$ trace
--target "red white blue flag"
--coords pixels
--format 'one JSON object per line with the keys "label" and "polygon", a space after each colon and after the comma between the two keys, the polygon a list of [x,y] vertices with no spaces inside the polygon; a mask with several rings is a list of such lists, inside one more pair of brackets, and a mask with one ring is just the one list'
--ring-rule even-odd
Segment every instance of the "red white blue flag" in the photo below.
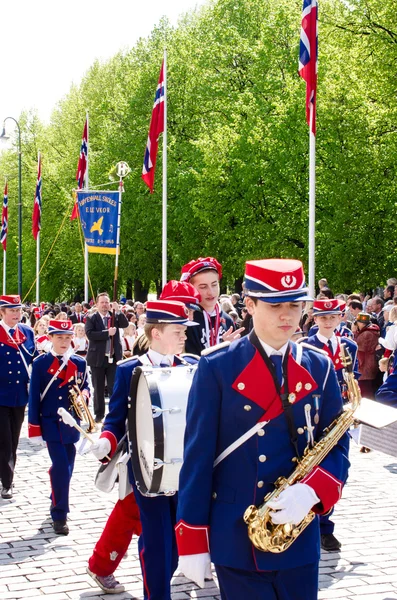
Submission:
{"label": "red white blue flag", "polygon": [[1,226],[0,241],[3,247],[3,250],[6,251],[7,240],[8,226],[8,184],[6,180],[3,201],[2,217]]}
{"label": "red white blue flag", "polygon": [[164,103],[165,97],[164,74],[164,61],[161,67],[160,74],[155,96],[147,143],[144,157],[144,161],[142,174],[142,178],[149,188],[151,193],[153,193],[154,185],[154,179],[158,147],[159,136],[164,130]]}
{"label": "red white blue flag", "polygon": [[38,157],[38,171],[36,187],[32,220],[32,233],[35,240],[37,240],[38,233],[41,229],[42,200],[41,193],[42,184],[41,171],[41,155],[39,152]]}
{"label": "red white blue flag", "polygon": [[[85,178],[87,169],[88,155],[88,123],[86,118],[83,134],[79,158],[76,175],[77,187],[80,191],[84,186]],[[76,199],[70,219],[73,220],[79,216],[78,204]]]}
{"label": "red white blue flag", "polygon": [[312,132],[316,134],[316,101],[317,79],[318,43],[318,4],[317,0],[303,0],[303,6],[300,43],[299,68],[299,74],[306,82],[306,119],[310,128],[310,108],[313,107],[312,124]]}

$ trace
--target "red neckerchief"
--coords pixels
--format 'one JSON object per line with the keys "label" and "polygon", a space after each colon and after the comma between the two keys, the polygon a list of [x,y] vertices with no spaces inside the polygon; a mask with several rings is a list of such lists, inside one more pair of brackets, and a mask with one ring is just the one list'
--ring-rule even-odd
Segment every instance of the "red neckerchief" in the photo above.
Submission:
{"label": "red neckerchief", "polygon": [[212,322],[211,315],[207,311],[203,310],[205,317],[207,321],[208,329],[208,338],[209,347],[215,346],[218,342],[218,338],[220,326],[220,313],[219,306],[220,305],[216,304],[215,309],[215,327],[212,326]]}

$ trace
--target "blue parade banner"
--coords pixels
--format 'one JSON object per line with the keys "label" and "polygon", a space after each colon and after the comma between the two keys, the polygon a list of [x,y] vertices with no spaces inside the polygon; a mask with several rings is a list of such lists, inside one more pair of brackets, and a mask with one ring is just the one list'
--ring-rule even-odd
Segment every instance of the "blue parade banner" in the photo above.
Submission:
{"label": "blue parade banner", "polygon": [[81,223],[88,252],[93,253],[116,254],[117,250],[117,227],[119,203],[119,192],[107,191],[88,191],[78,190],[77,197]]}

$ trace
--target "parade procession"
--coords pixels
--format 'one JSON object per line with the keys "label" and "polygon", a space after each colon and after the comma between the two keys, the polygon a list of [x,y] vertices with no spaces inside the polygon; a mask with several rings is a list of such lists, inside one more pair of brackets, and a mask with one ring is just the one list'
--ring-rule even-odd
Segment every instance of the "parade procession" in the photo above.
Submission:
{"label": "parade procession", "polygon": [[[0,311],[0,599],[80,600],[113,597],[120,600],[397,600],[397,243],[394,251],[395,171],[395,101],[388,67],[394,63],[397,17],[390,0],[380,7],[373,1],[303,0],[303,7],[287,0],[220,0],[153,3],[153,15],[122,0],[117,14],[120,40],[112,47],[107,9],[88,0],[80,6],[71,1],[57,35],[52,14],[46,14],[49,37],[65,68],[54,71],[54,89],[59,78],[71,86],[45,123],[40,121],[40,97],[0,101],[0,112],[4,110],[0,171],[5,180],[1,220],[2,272]],[[80,85],[70,82],[61,34],[80,10],[96,33],[83,60]],[[122,49],[124,27],[132,40]],[[7,0],[8,18],[18,14]]]}

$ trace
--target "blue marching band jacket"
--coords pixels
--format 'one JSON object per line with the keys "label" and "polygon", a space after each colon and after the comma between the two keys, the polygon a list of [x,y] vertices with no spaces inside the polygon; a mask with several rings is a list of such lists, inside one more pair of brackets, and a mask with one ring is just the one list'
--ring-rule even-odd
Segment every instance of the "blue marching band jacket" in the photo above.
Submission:
{"label": "blue marching band jacket", "polygon": [[[61,407],[67,410],[71,410],[71,403],[69,395],[73,385],[77,386],[89,398],[89,388],[87,380],[87,368],[86,361],[78,355],[73,355],[66,363],[61,361],[50,352],[37,357],[33,362],[30,388],[29,393],[29,410],[28,419],[29,437],[42,436],[46,442],[60,442],[64,444],[77,443],[81,434],[74,428],[64,423],[56,411]],[[74,412],[71,413],[79,425],[79,420]]]}
{"label": "blue marching band jacket", "polygon": [[331,351],[328,345],[318,338],[318,332],[304,340],[304,342],[319,349],[324,351],[330,358],[334,366],[340,386],[344,385],[343,370],[343,365],[340,358],[341,348],[341,344],[343,344],[349,352],[352,360],[354,374],[356,378],[359,378],[358,363],[358,346],[352,339],[335,335],[335,339],[337,346],[333,353]]}
{"label": "blue marching band jacket", "polygon": [[22,324],[18,324],[12,337],[7,332],[4,327],[0,326],[0,364],[2,368],[0,370],[0,405],[11,407],[23,406],[27,404],[28,398],[29,368],[36,354],[34,334],[31,328]]}
{"label": "blue marching band jacket", "polygon": [[[201,358],[193,382],[188,401],[184,461],[180,475],[178,510],[176,536],[180,555],[210,552],[212,561],[218,565],[247,570],[272,570],[289,569],[318,561],[320,552],[318,519],[314,519],[287,551],[280,554],[258,551],[250,542],[243,515],[248,505],[262,505],[265,496],[274,489],[274,482],[282,475],[288,476],[294,469],[295,452],[291,442],[286,417],[272,376],[261,356],[247,336],[231,345],[226,344]],[[307,425],[313,426],[314,442],[320,438],[324,429],[342,413],[343,405],[337,378],[330,359],[316,350],[290,342],[287,367],[289,398],[298,435],[298,447],[301,456],[308,442]],[[321,501],[313,510],[319,514],[327,513],[340,498],[349,467],[348,452],[349,437],[346,433],[320,464],[301,481],[312,487]],[[261,421],[269,422],[213,468],[215,459],[244,434]]]}

